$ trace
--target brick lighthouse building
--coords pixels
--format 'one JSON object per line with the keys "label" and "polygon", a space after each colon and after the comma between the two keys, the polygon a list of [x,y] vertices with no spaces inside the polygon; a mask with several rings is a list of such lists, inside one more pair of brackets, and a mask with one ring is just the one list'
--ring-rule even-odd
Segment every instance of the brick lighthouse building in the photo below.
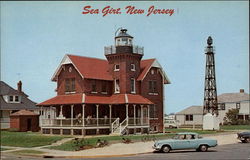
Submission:
{"label": "brick lighthouse building", "polygon": [[41,120],[41,128],[43,133],[48,134],[69,134],[76,135],[80,134],[84,135],[95,134],[131,134],[139,132],[143,133],[150,132],[163,132],[164,124],[164,85],[170,83],[169,79],[156,59],[148,59],[142,60],[143,54],[143,48],[138,46],[133,45],[133,37],[128,34],[126,29],[121,29],[115,39],[115,46],[111,46],[105,47],[105,55],[107,60],[73,55],[65,55],[59,66],[52,77],[52,81],[57,82],[57,96],[38,104],[41,108],[42,113]]}

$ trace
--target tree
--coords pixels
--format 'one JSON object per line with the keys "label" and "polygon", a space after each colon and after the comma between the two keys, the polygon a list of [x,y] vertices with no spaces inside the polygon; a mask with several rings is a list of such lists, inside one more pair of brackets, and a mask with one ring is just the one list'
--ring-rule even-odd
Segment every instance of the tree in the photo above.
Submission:
{"label": "tree", "polygon": [[227,113],[226,112],[226,117],[229,123],[233,124],[234,125],[238,123],[238,119],[239,109],[229,109]]}

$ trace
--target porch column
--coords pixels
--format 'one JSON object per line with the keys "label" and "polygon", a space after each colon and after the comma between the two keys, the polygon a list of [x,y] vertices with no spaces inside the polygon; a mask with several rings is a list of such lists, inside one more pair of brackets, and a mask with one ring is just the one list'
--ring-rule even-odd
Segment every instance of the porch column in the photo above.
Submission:
{"label": "porch column", "polygon": [[82,104],[82,125],[84,128],[85,124],[85,119],[84,121],[85,115],[85,104]]}
{"label": "porch column", "polygon": [[148,109],[147,107],[148,113],[148,126],[150,123],[150,119],[149,121],[150,117],[150,105],[147,105]]}
{"label": "porch column", "polygon": [[52,125],[51,112],[52,106],[50,106],[49,109],[49,114],[50,126]]}
{"label": "porch column", "polygon": [[98,127],[99,123],[99,119],[98,121],[99,117],[99,112],[98,111],[99,105],[96,105],[96,112],[97,124]]}
{"label": "porch column", "polygon": [[129,104],[126,104],[126,118],[128,118],[126,124],[128,125],[129,118],[127,117],[129,117],[128,112],[128,108]]}
{"label": "porch column", "polygon": [[40,122],[39,120],[40,126],[43,126],[43,118],[44,120],[43,111],[43,107],[41,105],[40,112],[40,117],[39,115]]}
{"label": "porch column", "polygon": [[133,105],[134,113],[134,126],[136,126],[136,111],[135,108],[136,110],[136,105]]}
{"label": "porch column", "polygon": [[73,111],[74,105],[71,105],[71,128],[73,125]]}
{"label": "porch column", "polygon": [[141,105],[141,125],[143,125],[143,105]]}
{"label": "porch column", "polygon": [[60,111],[59,115],[60,119],[60,126],[62,126],[62,119],[63,115],[62,111],[63,105],[60,106]]}
{"label": "porch column", "polygon": [[112,122],[111,117],[112,119],[112,105],[110,103],[109,108],[109,118],[110,120],[109,121],[110,126]]}

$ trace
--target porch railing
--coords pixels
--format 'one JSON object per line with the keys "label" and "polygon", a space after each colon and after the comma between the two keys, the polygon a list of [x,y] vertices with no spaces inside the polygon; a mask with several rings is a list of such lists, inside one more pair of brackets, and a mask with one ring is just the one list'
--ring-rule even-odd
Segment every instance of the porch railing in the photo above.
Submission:
{"label": "porch railing", "polygon": [[111,133],[114,133],[117,129],[119,126],[119,118],[117,118],[111,125]]}
{"label": "porch railing", "polygon": [[131,126],[147,125],[149,125],[149,122],[147,117],[146,117],[142,119],[140,118],[134,118],[136,119],[132,118],[129,118],[128,121],[128,125]]}
{"label": "porch railing", "polygon": [[120,134],[122,135],[125,131],[126,127],[127,129],[128,123],[128,119],[129,119],[127,116],[125,120],[124,118],[124,121],[120,123]]}
{"label": "porch railing", "polygon": [[[73,121],[72,125],[71,122],[71,118],[67,118],[65,119],[42,119],[41,122],[42,122],[41,125],[42,127],[49,126],[59,127],[60,126],[68,127],[72,126],[75,127],[79,127],[83,126],[83,120],[81,119],[74,118]],[[117,119],[115,118],[110,118],[112,119],[106,118],[95,118],[87,119],[88,118],[84,119],[84,126],[110,126],[110,121],[113,122]],[[98,124],[97,122],[98,120]]]}

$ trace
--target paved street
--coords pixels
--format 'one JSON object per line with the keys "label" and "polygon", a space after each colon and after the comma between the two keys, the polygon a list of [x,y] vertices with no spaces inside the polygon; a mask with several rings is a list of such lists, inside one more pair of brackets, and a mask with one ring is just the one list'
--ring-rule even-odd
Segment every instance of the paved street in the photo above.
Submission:
{"label": "paved street", "polygon": [[[153,160],[158,159],[175,160],[179,159],[190,160],[199,160],[197,159],[208,160],[212,159],[215,160],[246,160],[250,160],[250,143],[246,144],[240,143],[235,144],[223,145],[222,145],[215,148],[210,148],[208,152],[197,152],[193,150],[183,151],[185,150],[179,151],[173,151],[169,153],[152,153],[136,155],[132,156],[120,157],[116,157],[94,158],[84,158],[74,159],[77,160],[83,159],[87,160],[91,160],[95,159],[100,160],[135,160],[133,159],[140,160]],[[7,155],[3,154],[5,155],[1,155],[3,160],[13,160],[17,159],[22,160],[38,160],[43,158],[33,157],[34,158],[28,157],[16,157],[11,155]],[[52,158],[50,159],[65,160],[70,158]]]}

